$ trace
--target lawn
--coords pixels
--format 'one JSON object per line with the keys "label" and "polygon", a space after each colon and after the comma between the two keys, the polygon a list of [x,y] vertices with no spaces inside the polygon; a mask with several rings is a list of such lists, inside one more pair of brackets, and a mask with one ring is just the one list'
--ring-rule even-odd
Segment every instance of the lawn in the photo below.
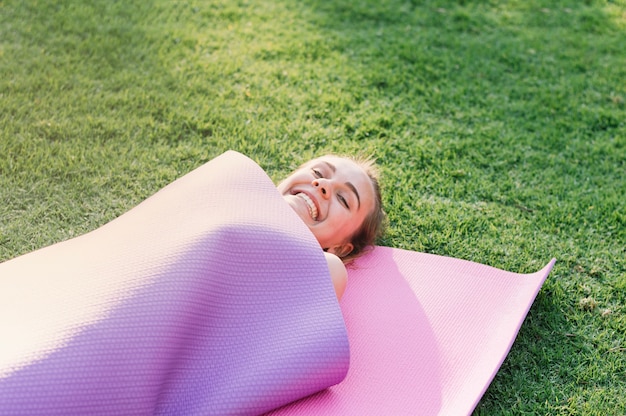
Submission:
{"label": "lawn", "polygon": [[389,217],[389,230],[380,244],[466,259],[517,272],[534,272],[555,256],[558,261],[535,302],[506,361],[476,409],[475,415],[626,415],[626,4],[625,0],[272,0],[148,0],[137,2],[78,0],[0,0],[0,261],[89,231],[120,215],[168,183],[230,148],[254,158],[276,181],[308,158],[329,152],[374,155],[383,173],[384,205]]}

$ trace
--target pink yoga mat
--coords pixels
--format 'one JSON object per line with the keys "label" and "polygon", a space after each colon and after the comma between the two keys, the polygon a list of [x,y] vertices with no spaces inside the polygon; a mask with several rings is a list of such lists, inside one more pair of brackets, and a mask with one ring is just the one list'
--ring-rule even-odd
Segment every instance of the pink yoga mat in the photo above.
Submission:
{"label": "pink yoga mat", "polygon": [[351,357],[348,375],[344,381],[316,395],[294,403],[270,414],[278,415],[466,415],[471,413],[490,383],[507,354],[536,295],[554,264],[554,259],[542,270],[529,275],[511,273],[484,265],[458,259],[378,246],[374,251],[357,261],[355,268],[349,270],[349,284],[341,304],[350,342]]}
{"label": "pink yoga mat", "polygon": [[237,153],[228,152],[178,180],[116,220],[92,232],[0,264],[0,415],[125,415],[260,414],[274,409],[271,414],[392,415],[458,415],[471,413],[509,351],[525,315],[554,262],[535,274],[520,275],[461,260],[378,246],[349,269],[349,286],[340,304],[336,301],[323,256],[314,238],[280,196],[269,178],[253,161]]}

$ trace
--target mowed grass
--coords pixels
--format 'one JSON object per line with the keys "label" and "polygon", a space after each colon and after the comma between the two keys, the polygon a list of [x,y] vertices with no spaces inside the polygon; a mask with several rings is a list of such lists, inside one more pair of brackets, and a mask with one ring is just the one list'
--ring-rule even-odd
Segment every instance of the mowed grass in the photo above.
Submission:
{"label": "mowed grass", "polygon": [[0,261],[87,232],[120,215],[168,183],[230,148],[254,158],[276,181],[308,158],[330,152],[376,156],[383,173],[384,205],[389,217],[389,230],[381,244],[472,260],[515,272],[534,272],[555,256],[558,261],[537,298],[506,361],[476,409],[476,415],[626,415],[626,39],[626,5],[624,1],[536,0],[423,0],[239,0],[177,1],[1,0],[0,5]]}

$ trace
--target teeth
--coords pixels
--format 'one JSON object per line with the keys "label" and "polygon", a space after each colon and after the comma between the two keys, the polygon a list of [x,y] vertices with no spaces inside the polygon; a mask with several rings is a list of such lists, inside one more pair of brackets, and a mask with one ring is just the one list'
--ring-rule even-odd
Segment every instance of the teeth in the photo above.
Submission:
{"label": "teeth", "polygon": [[309,207],[309,211],[311,216],[314,221],[316,221],[318,216],[318,211],[316,206],[313,202],[306,194],[302,193],[298,193],[296,196],[300,197],[306,202]]}

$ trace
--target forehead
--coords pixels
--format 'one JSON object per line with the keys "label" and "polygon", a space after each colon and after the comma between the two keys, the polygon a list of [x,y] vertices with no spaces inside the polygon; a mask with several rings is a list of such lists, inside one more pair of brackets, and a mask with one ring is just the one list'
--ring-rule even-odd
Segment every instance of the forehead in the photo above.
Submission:
{"label": "forehead", "polygon": [[336,156],[324,156],[313,160],[306,164],[305,167],[309,168],[317,166],[322,166],[332,171],[333,177],[338,180],[344,182],[349,182],[355,186],[360,192],[365,195],[367,199],[374,199],[374,187],[370,178],[364,169],[356,162],[350,159]]}
{"label": "forehead", "polygon": [[333,156],[329,155],[314,159],[307,163],[304,167],[324,166],[330,169],[335,174],[342,176],[350,175],[349,176],[361,177],[369,180],[367,173],[357,163],[350,159],[337,156]]}

